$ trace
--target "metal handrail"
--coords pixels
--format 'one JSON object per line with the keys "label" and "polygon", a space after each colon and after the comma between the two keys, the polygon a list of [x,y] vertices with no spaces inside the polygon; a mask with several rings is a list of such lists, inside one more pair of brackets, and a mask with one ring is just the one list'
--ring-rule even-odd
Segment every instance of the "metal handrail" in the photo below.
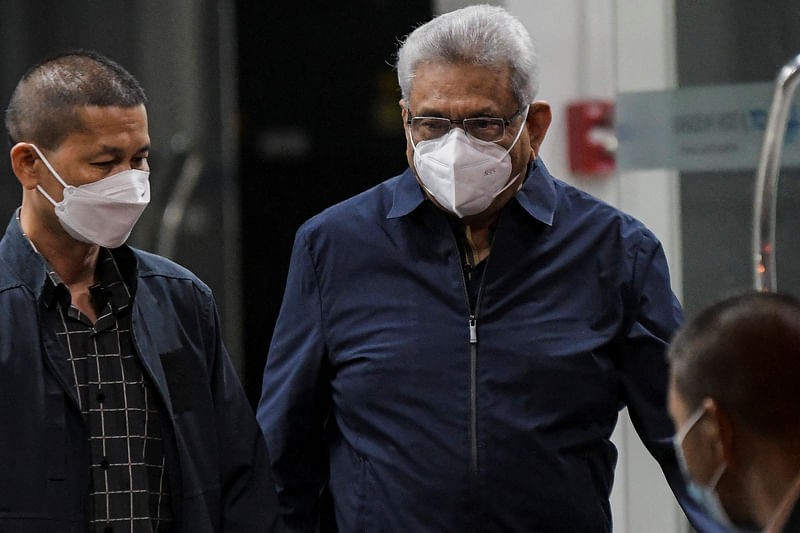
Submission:
{"label": "metal handrail", "polygon": [[756,176],[753,210],[753,232],[754,284],[756,291],[773,292],[777,290],[777,281],[775,251],[775,235],[778,177],[780,168],[781,154],[790,109],[794,93],[800,81],[800,53],[782,68],[776,79],[774,94],[770,110]]}

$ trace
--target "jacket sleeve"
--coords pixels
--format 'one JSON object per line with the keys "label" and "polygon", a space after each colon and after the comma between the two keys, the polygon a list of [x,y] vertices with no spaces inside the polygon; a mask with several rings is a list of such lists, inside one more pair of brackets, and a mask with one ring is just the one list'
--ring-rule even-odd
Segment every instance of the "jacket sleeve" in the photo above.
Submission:
{"label": "jacket sleeve", "polygon": [[295,238],[284,297],[274,332],[265,368],[261,397],[257,411],[257,417],[267,442],[284,520],[293,531],[313,531],[319,519],[320,495],[326,484],[328,476],[328,456],[324,427],[330,404],[326,374],[327,354],[321,306],[321,297],[317,273],[302,227]]}
{"label": "jacket sleeve", "polygon": [[677,463],[672,442],[674,428],[667,409],[668,364],[666,358],[666,348],[682,318],[681,307],[671,289],[666,258],[660,243],[649,231],[644,231],[639,245],[634,252],[632,289],[629,302],[630,310],[629,328],[626,333],[617,364],[620,374],[623,395],[634,427],[648,450],[659,464],[675,496],[695,529],[700,533],[719,533],[729,531],[702,513],[689,496]]}
{"label": "jacket sleeve", "polygon": [[214,400],[221,490],[221,530],[235,532],[262,532],[279,533],[281,529],[277,499],[271,476],[267,449],[250,404],[245,395],[221,338],[220,321],[214,302],[211,298],[207,305],[207,314],[206,346],[213,350],[210,359],[210,384]]}

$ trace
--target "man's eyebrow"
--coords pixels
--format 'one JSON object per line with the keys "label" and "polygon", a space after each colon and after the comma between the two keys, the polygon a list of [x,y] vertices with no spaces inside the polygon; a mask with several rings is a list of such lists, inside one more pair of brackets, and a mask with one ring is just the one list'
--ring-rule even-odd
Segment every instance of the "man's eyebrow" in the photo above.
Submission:
{"label": "man's eyebrow", "polygon": [[[99,150],[98,150],[92,154],[92,157],[97,157],[103,155],[111,155],[117,157],[121,157],[125,155],[125,150],[119,147],[104,145],[102,145]],[[140,148],[136,153],[149,152],[150,150],[150,145],[148,144]]]}
{"label": "man's eyebrow", "polygon": [[[503,117],[498,114],[498,110],[486,106],[473,111],[466,116],[460,118],[468,118]],[[418,113],[412,116],[426,116],[448,118],[452,118],[441,112],[440,112],[438,108],[432,106],[428,108],[421,107]]]}

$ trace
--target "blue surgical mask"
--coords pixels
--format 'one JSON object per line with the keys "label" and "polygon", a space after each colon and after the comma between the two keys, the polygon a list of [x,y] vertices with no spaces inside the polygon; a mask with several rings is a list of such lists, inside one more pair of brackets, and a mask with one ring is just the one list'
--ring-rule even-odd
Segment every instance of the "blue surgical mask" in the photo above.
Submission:
{"label": "blue surgical mask", "polygon": [[673,444],[680,469],[687,487],[687,491],[689,495],[705,513],[721,524],[733,530],[737,530],[724,508],[716,491],[717,484],[724,473],[727,465],[723,462],[718,468],[712,477],[708,485],[701,485],[692,479],[684,453],[682,444],[686,436],[706,412],[706,408],[702,405],[692,413],[692,414],[677,432],[673,439]]}

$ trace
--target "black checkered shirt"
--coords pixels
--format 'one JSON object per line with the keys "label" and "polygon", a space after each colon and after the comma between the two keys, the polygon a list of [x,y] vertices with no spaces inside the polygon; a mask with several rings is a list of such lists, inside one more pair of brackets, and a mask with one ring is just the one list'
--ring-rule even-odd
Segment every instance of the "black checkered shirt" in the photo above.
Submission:
{"label": "black checkered shirt", "polygon": [[128,289],[135,281],[126,282],[114,258],[108,250],[101,249],[96,270],[96,284],[89,289],[98,317],[95,325],[71,303],[69,291],[54,271],[50,268],[43,294],[45,309],[42,317],[43,327],[54,329],[69,359],[73,372],[69,379],[76,389],[79,406],[87,426],[91,452],[88,524],[88,532],[169,532],[171,519],[171,506],[160,423],[159,403],[136,355],[131,330],[131,308],[133,297]]}

